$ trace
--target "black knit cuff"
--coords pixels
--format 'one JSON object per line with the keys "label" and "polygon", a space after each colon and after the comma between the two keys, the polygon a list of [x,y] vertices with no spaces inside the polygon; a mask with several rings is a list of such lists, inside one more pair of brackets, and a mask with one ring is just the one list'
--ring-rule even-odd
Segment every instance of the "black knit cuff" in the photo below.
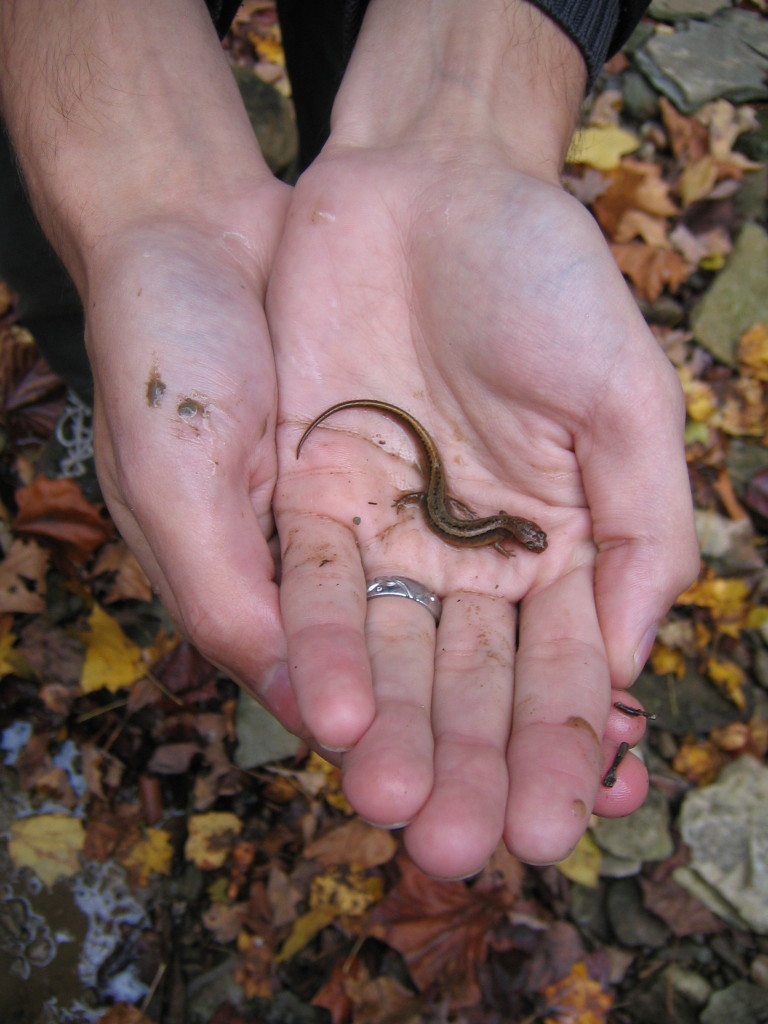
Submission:
{"label": "black knit cuff", "polygon": [[648,6],[649,0],[530,0],[566,32],[582,52],[588,70],[588,88],[592,87],[607,58],[615,53],[627,40]]}

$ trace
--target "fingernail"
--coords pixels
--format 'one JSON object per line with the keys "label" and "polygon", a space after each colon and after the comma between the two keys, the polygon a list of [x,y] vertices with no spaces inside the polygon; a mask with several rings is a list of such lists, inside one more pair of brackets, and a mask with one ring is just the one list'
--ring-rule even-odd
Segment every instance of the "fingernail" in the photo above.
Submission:
{"label": "fingernail", "polygon": [[649,657],[655,641],[659,624],[654,624],[646,633],[637,648],[634,655],[635,675],[638,675],[643,668]]}

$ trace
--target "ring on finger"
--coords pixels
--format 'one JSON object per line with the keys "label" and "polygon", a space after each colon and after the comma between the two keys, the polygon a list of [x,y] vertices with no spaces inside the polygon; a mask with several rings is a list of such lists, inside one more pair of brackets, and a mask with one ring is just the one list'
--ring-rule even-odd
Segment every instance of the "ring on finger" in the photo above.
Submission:
{"label": "ring on finger", "polygon": [[403,597],[414,601],[426,608],[432,615],[436,624],[439,623],[442,607],[441,599],[433,592],[417,581],[407,577],[391,575],[392,576],[377,576],[367,583],[366,595],[368,600],[380,597],[388,596]]}

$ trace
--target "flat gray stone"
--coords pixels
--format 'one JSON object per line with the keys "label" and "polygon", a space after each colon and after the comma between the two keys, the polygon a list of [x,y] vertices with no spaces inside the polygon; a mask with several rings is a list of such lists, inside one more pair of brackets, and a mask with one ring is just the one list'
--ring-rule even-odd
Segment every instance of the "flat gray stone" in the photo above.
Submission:
{"label": "flat gray stone", "polygon": [[[722,905],[709,898],[710,889],[723,901],[755,932],[768,935],[768,769],[754,758],[745,755],[724,769],[716,782],[702,789],[690,792],[684,799],[679,820],[682,837],[691,851],[690,872],[704,883],[694,895],[722,917]],[[691,892],[690,880],[676,874],[676,878]]]}
{"label": "flat gray stone", "polygon": [[728,987],[714,993],[709,1000],[700,1018],[702,1024],[765,1024],[768,1020],[768,992],[756,985],[745,980],[739,980]]}
{"label": "flat gray stone", "polygon": [[235,719],[237,745],[234,758],[236,764],[242,768],[252,768],[269,762],[276,761],[295,755],[301,745],[301,741],[289,732],[264,708],[245,692],[241,691],[238,698]]}
{"label": "flat gray stone", "polygon": [[669,98],[683,113],[690,114],[711,100],[722,98],[741,103],[768,99],[766,76],[768,69],[768,22],[757,13],[730,8],[714,16],[711,20],[682,22],[673,33],[655,33],[634,55],[635,63],[657,89]]}
{"label": "flat gray stone", "polygon": [[599,818],[593,828],[593,835],[599,846],[609,854],[628,862],[635,861],[639,862],[664,860],[674,852],[674,844],[670,834],[669,812],[667,799],[657,790],[651,789],[644,804],[631,815],[616,819]]}
{"label": "flat gray stone", "polygon": [[768,320],[768,233],[757,224],[749,223],[744,225],[725,266],[691,314],[691,326],[696,340],[719,360],[728,365],[736,365],[738,338],[756,323]]}
{"label": "flat gray stone", "polygon": [[648,670],[642,672],[632,689],[632,694],[637,697],[647,710],[656,714],[656,720],[649,723],[649,727],[665,729],[677,736],[708,734],[711,730],[729,723],[744,720],[744,715],[737,707],[722,696],[713,684],[696,671],[694,667],[689,666],[683,679],[679,680],[673,677],[659,676]]}
{"label": "flat gray stone", "polygon": [[649,9],[650,16],[656,20],[671,22],[694,19],[700,19],[705,20],[711,18],[720,11],[732,6],[731,0],[654,0]]}

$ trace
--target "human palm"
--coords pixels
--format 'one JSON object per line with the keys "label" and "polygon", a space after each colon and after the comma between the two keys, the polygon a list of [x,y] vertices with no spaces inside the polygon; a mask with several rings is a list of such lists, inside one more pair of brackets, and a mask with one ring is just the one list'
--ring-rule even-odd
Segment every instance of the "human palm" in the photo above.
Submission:
{"label": "human palm", "polygon": [[273,531],[271,500],[276,474],[275,432],[276,392],[273,357],[263,307],[266,275],[282,222],[289,191],[274,183],[247,204],[239,204],[239,214],[213,222],[192,214],[172,221],[138,223],[121,232],[120,243],[96,263],[85,301],[88,343],[95,379],[95,420],[97,461],[102,489],[116,523],[175,619],[207,656],[227,669],[295,731],[303,730],[283,668],[284,651],[273,557],[267,542]]}
{"label": "human palm", "polygon": [[[646,779],[637,761],[626,761],[615,790],[601,790],[599,777],[620,736],[636,740],[641,726],[610,714],[612,687],[626,687],[633,680],[646,635],[691,571],[693,540],[686,514],[677,397],[671,371],[642,322],[595,227],[581,207],[555,187],[512,172],[496,152],[474,153],[471,161],[437,164],[411,146],[397,153],[328,149],[298,184],[270,286],[268,306],[280,388],[279,478],[275,507],[282,548],[281,601],[292,681],[306,725],[321,745],[344,750],[345,791],[360,814],[383,825],[406,824],[406,843],[425,869],[441,875],[463,875],[480,867],[502,835],[517,854],[534,862],[558,860],[573,847],[593,811],[624,814],[643,799]],[[399,493],[417,490],[423,475],[412,440],[395,424],[367,410],[344,411],[319,427],[296,458],[296,443],[309,422],[334,402],[361,398],[385,399],[417,416],[441,449],[451,494],[482,516],[503,510],[535,520],[549,534],[548,550],[504,559],[496,550],[452,548],[427,529],[421,515],[392,508]],[[383,573],[413,576],[444,599],[436,633],[430,616],[409,601],[365,601],[365,581]],[[679,565],[657,564],[677,529]]]}

